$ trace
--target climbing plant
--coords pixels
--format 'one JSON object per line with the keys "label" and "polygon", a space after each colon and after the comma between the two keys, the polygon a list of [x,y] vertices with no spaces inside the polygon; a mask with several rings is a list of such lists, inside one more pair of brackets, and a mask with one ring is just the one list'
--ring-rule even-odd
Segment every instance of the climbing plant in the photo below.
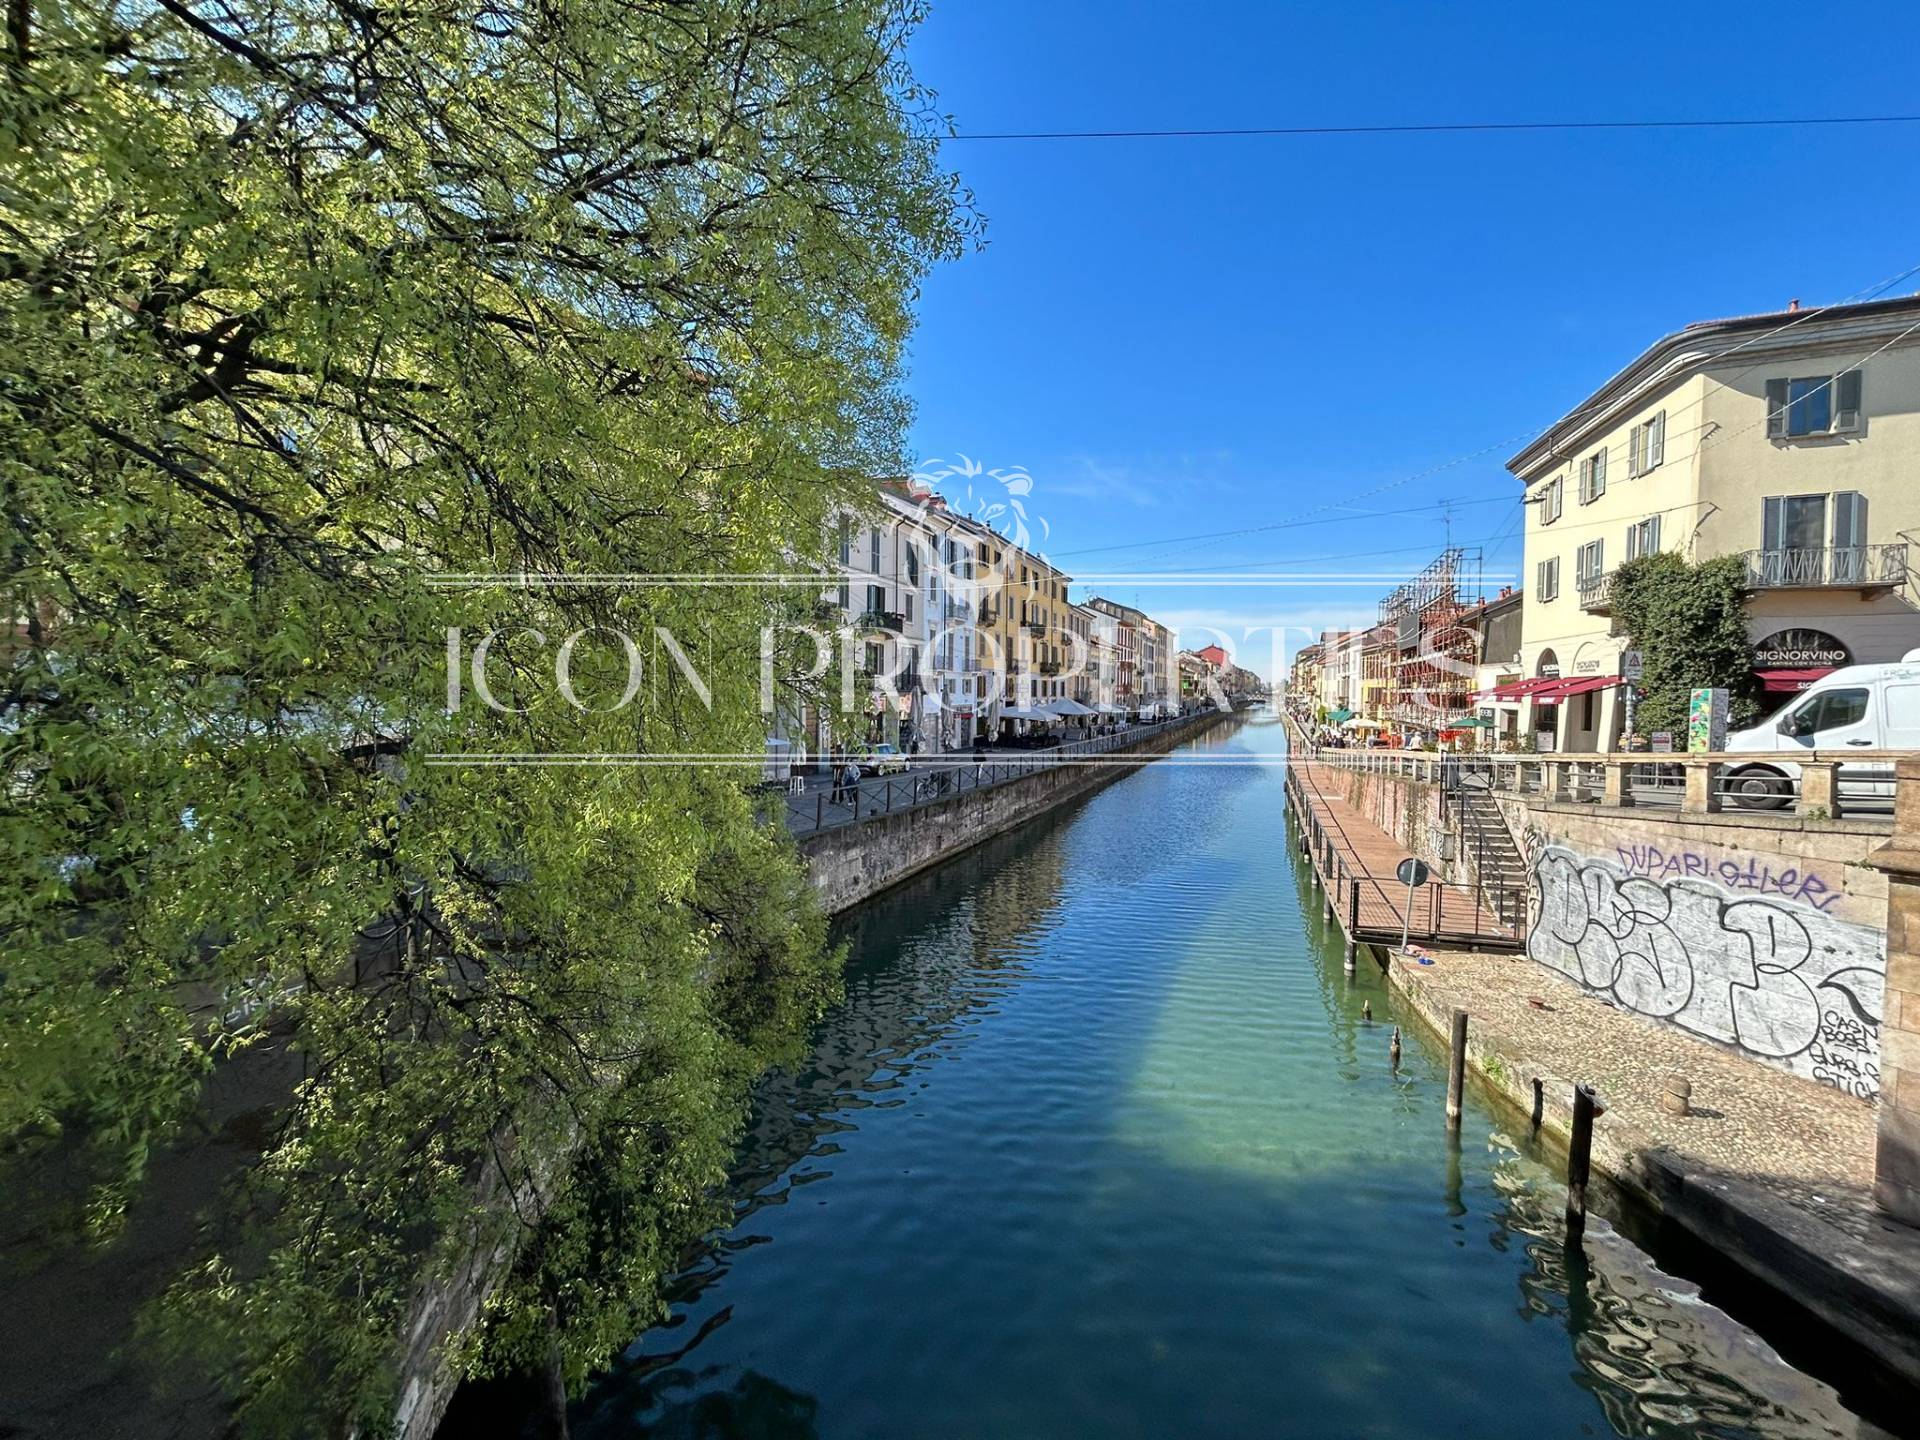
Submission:
{"label": "climbing plant", "polygon": [[[77,1135],[90,1146],[96,1233],[110,1237],[149,1167],[224,1066],[270,1097],[261,1154],[210,1220],[207,1248],[152,1322],[229,1385],[242,1422],[260,1431],[377,1433],[392,1420],[402,1328],[428,1281],[483,1253],[519,1257],[458,1359],[471,1370],[540,1364],[574,1384],[651,1317],[686,1241],[708,1224],[749,1081],[832,993],[834,963],[788,842],[755,816],[746,769],[670,758],[756,755],[765,737],[751,664],[770,602],[751,589],[635,583],[565,587],[536,577],[781,572],[818,556],[826,519],[865,475],[900,472],[899,363],[919,277],[964,246],[976,222],[936,157],[928,102],[899,57],[921,9],[913,0],[584,0],[371,6],[352,0],[15,0],[0,98],[0,579],[12,623],[0,659],[0,1140],[29,1155]],[[497,707],[460,685],[473,639],[494,632],[490,679]],[[586,703],[554,693],[554,640],[580,632],[570,682]],[[647,682],[619,704],[630,665],[613,633],[646,640]],[[707,673],[697,687],[654,643],[666,630]],[[585,754],[643,761],[584,769],[555,759]]]}
{"label": "climbing plant", "polygon": [[1748,723],[1757,713],[1753,652],[1744,611],[1743,566],[1739,557],[1717,557],[1694,564],[1669,551],[1629,559],[1616,570],[1611,591],[1612,617],[1642,656],[1644,697],[1637,706],[1636,727],[1643,733],[1658,730],[1685,731],[1690,691],[1704,687],[1726,687],[1730,692],[1730,712],[1734,723]]}

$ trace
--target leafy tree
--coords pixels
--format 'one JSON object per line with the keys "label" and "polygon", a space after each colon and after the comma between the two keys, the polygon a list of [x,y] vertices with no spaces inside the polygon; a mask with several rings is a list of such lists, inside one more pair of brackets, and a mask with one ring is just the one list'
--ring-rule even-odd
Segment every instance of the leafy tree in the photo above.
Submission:
{"label": "leafy tree", "polygon": [[1739,557],[1719,557],[1692,564],[1678,554],[1662,551],[1628,560],[1616,570],[1611,591],[1611,616],[1642,656],[1644,697],[1637,706],[1636,723],[1640,730],[1685,730],[1691,690],[1706,687],[1726,687],[1730,692],[1730,713],[1736,723],[1748,723],[1757,712],[1753,655],[1744,606],[1744,567]]}
{"label": "leafy tree", "polygon": [[[551,1364],[573,1384],[658,1312],[661,1281],[711,1212],[750,1078],[830,995],[835,967],[789,844],[757,821],[739,767],[437,764],[436,756],[756,754],[763,736],[751,664],[769,603],[748,589],[433,582],[461,575],[769,573],[817,553],[825,519],[862,474],[899,473],[900,356],[918,278],[964,244],[974,220],[934,153],[926,98],[899,59],[920,7],[911,0],[573,0],[381,7],[350,0],[15,0],[0,115],[0,566],[14,629],[0,674],[0,1138],[85,1133],[102,1168],[94,1215],[109,1233],[152,1154],[193,1110],[211,1068],[286,1053],[299,1071],[263,1153],[171,1297],[162,1329],[200,1341],[259,1430],[391,1418],[396,1339],[423,1280],[490,1246],[521,1258],[460,1360],[472,1369]],[[711,686],[711,705],[658,647],[634,701],[617,707],[628,661],[609,630],[649,639],[660,625],[679,637]],[[463,647],[492,630],[493,707],[448,692],[448,629]],[[554,694],[553,641],[596,626],[573,659],[580,709]]]}

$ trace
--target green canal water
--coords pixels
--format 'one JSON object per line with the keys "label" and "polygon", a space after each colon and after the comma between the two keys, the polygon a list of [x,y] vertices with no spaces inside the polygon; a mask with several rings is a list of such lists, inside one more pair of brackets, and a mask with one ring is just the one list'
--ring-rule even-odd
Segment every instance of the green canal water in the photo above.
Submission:
{"label": "green canal water", "polygon": [[1282,731],[1258,718],[1219,730],[1035,827],[993,843],[862,909],[845,930],[853,949],[844,1002],[823,1021],[806,1067],[767,1078],[738,1164],[736,1219],[681,1280],[672,1322],[643,1335],[572,1415],[582,1437],[1309,1436],[1313,1437],[1850,1436],[1880,1433],[1601,1223],[1569,1254],[1551,1156],[1534,1157],[1515,1117],[1472,1100],[1457,1146],[1445,1135],[1443,1055],[1413,1029],[1397,1070],[1387,1056],[1395,1003],[1368,962],[1351,981],[1293,848],[1282,798]]}

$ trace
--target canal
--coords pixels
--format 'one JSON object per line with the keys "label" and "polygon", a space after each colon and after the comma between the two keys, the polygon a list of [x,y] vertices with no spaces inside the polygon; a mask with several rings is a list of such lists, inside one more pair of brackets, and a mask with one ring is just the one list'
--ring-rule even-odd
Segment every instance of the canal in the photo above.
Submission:
{"label": "canal", "polygon": [[1290,1436],[1852,1436],[1880,1433],[1601,1223],[1571,1255],[1563,1245],[1552,1157],[1534,1157],[1516,1119],[1473,1096],[1458,1145],[1445,1136],[1443,1056],[1413,1028],[1397,1069],[1387,1055],[1395,1002],[1369,964],[1351,981],[1291,847],[1282,796],[1282,730],[1260,718],[1223,727],[1038,825],[985,846],[854,914],[845,1000],[822,1022],[808,1064],[765,1080],[738,1164],[736,1219],[681,1279],[672,1321],[644,1335],[572,1414],[576,1437]]}

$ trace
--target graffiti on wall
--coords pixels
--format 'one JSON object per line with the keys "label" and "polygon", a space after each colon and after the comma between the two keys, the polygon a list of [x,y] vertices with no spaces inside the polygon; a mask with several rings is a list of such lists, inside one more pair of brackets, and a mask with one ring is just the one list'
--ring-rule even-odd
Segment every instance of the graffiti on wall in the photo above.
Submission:
{"label": "graffiti on wall", "polygon": [[1776,870],[1768,861],[1755,857],[1717,859],[1692,849],[1668,853],[1659,846],[1634,844],[1616,847],[1616,853],[1627,872],[1660,881],[1688,877],[1717,880],[1729,889],[1775,895],[1828,911],[1841,897],[1841,890],[1816,873],[1790,866]]}
{"label": "graffiti on wall", "polygon": [[1624,1008],[1674,1025],[1862,1098],[1878,1096],[1879,1033],[1884,1004],[1885,934],[1871,927],[1839,921],[1816,905],[1735,889],[1696,874],[1653,879],[1612,860],[1589,858],[1548,842],[1532,854],[1535,918],[1528,939],[1528,956]]}

